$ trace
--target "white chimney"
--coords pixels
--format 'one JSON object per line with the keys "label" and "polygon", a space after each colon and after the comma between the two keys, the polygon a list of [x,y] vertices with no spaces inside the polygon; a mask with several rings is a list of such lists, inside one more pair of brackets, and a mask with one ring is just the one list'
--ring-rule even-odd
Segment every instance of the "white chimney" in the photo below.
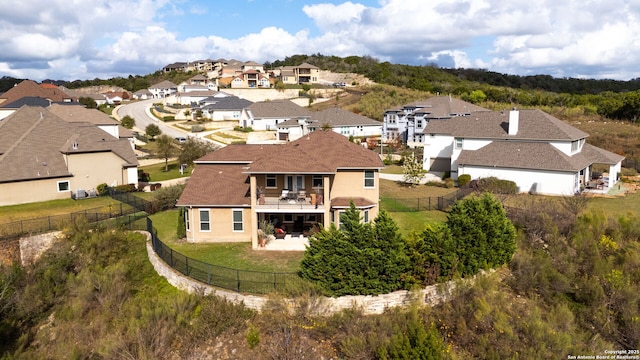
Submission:
{"label": "white chimney", "polygon": [[510,111],[509,115],[508,128],[508,134],[512,136],[517,134],[519,125],[519,111],[514,108]]}

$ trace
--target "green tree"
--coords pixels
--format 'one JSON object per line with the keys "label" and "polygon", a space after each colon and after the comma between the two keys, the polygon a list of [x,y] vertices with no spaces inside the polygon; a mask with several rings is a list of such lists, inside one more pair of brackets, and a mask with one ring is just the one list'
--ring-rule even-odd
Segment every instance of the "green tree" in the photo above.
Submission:
{"label": "green tree", "polygon": [[128,115],[126,116],[124,116],[121,120],[121,125],[126,128],[128,129],[132,129],[135,125],[135,119],[132,117]]}
{"label": "green tree", "polygon": [[165,134],[158,136],[155,142],[155,151],[157,155],[165,160],[165,172],[168,171],[168,159],[176,155],[178,151],[173,139],[169,136]]}
{"label": "green tree", "polygon": [[418,159],[412,151],[409,156],[405,157],[402,165],[403,171],[403,178],[404,182],[413,185],[419,184],[426,174],[426,170],[423,169],[422,162],[419,158]]}
{"label": "green tree", "polygon": [[461,201],[456,202],[451,208],[448,215],[446,224],[454,242],[459,262],[460,270],[462,275],[471,275],[476,273],[481,269],[489,269],[509,262],[515,251],[516,245],[515,241],[516,235],[515,227],[507,217],[502,204],[492,195],[487,192],[479,196],[472,196]]}
{"label": "green tree", "polygon": [[179,163],[182,164],[192,165],[195,160],[215,150],[217,146],[211,142],[201,139],[194,137],[187,137],[186,142],[182,146],[182,150],[178,156]]}
{"label": "green tree", "polygon": [[319,285],[328,295],[336,296],[360,294],[369,295],[385,293],[404,288],[406,275],[409,271],[409,259],[406,253],[404,242],[399,233],[397,226],[383,210],[374,221],[374,224],[361,222],[360,212],[353,203],[341,216],[341,230],[333,224],[328,230],[323,229],[312,236],[307,250],[302,261],[301,276]]}
{"label": "green tree", "polygon": [[91,109],[97,109],[98,107],[97,103],[96,102],[93,98],[89,97],[80,97],[78,100],[78,102],[84,105],[85,105],[86,108]]}
{"label": "green tree", "polygon": [[154,124],[150,124],[145,128],[145,132],[147,136],[151,138],[151,140],[154,140],[155,137],[161,134],[162,134],[162,132],[158,126]]}
{"label": "green tree", "polygon": [[185,214],[185,209],[184,207],[180,207],[178,211],[178,219],[177,223],[176,232],[178,239],[182,239],[186,237],[186,233]]}

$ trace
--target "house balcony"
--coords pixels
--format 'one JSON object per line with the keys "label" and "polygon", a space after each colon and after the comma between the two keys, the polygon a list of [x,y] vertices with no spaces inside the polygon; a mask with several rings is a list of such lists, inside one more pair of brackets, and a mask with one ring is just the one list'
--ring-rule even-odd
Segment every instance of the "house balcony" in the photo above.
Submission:
{"label": "house balcony", "polygon": [[257,203],[255,208],[257,212],[282,213],[324,213],[325,207],[324,202],[321,195],[313,193],[309,194],[303,191],[297,192],[283,192],[276,196],[273,194],[264,194],[258,197]]}

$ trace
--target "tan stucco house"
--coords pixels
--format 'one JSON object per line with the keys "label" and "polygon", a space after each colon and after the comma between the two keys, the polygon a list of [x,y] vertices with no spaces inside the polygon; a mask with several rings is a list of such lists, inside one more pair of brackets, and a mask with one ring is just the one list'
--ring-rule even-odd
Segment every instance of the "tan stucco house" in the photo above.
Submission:
{"label": "tan stucco house", "polygon": [[24,106],[0,122],[0,206],[68,198],[82,190],[87,191],[94,189],[100,184],[105,183],[112,186],[124,184],[138,184],[137,169],[138,162],[128,139],[115,137],[90,122],[67,122],[45,108]]}
{"label": "tan stucco house", "polygon": [[195,243],[218,242],[251,242],[253,248],[258,248],[258,228],[261,221],[269,221],[284,232],[282,236],[303,240],[313,228],[334,224],[339,225],[340,214],[353,202],[360,211],[365,222],[372,221],[379,213],[379,171],[383,165],[378,155],[372,151],[350,142],[343,136],[332,131],[317,130],[295,141],[284,144],[254,145],[230,145],[198,159],[193,173],[177,205],[185,208],[187,241]]}

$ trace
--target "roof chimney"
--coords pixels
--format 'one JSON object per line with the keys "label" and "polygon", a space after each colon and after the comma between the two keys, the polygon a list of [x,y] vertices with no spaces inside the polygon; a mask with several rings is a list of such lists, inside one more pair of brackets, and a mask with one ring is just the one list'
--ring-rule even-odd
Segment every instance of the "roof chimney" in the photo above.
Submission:
{"label": "roof chimney", "polygon": [[508,135],[512,136],[517,134],[519,126],[519,111],[515,108],[514,108],[510,111],[509,115],[508,128]]}

